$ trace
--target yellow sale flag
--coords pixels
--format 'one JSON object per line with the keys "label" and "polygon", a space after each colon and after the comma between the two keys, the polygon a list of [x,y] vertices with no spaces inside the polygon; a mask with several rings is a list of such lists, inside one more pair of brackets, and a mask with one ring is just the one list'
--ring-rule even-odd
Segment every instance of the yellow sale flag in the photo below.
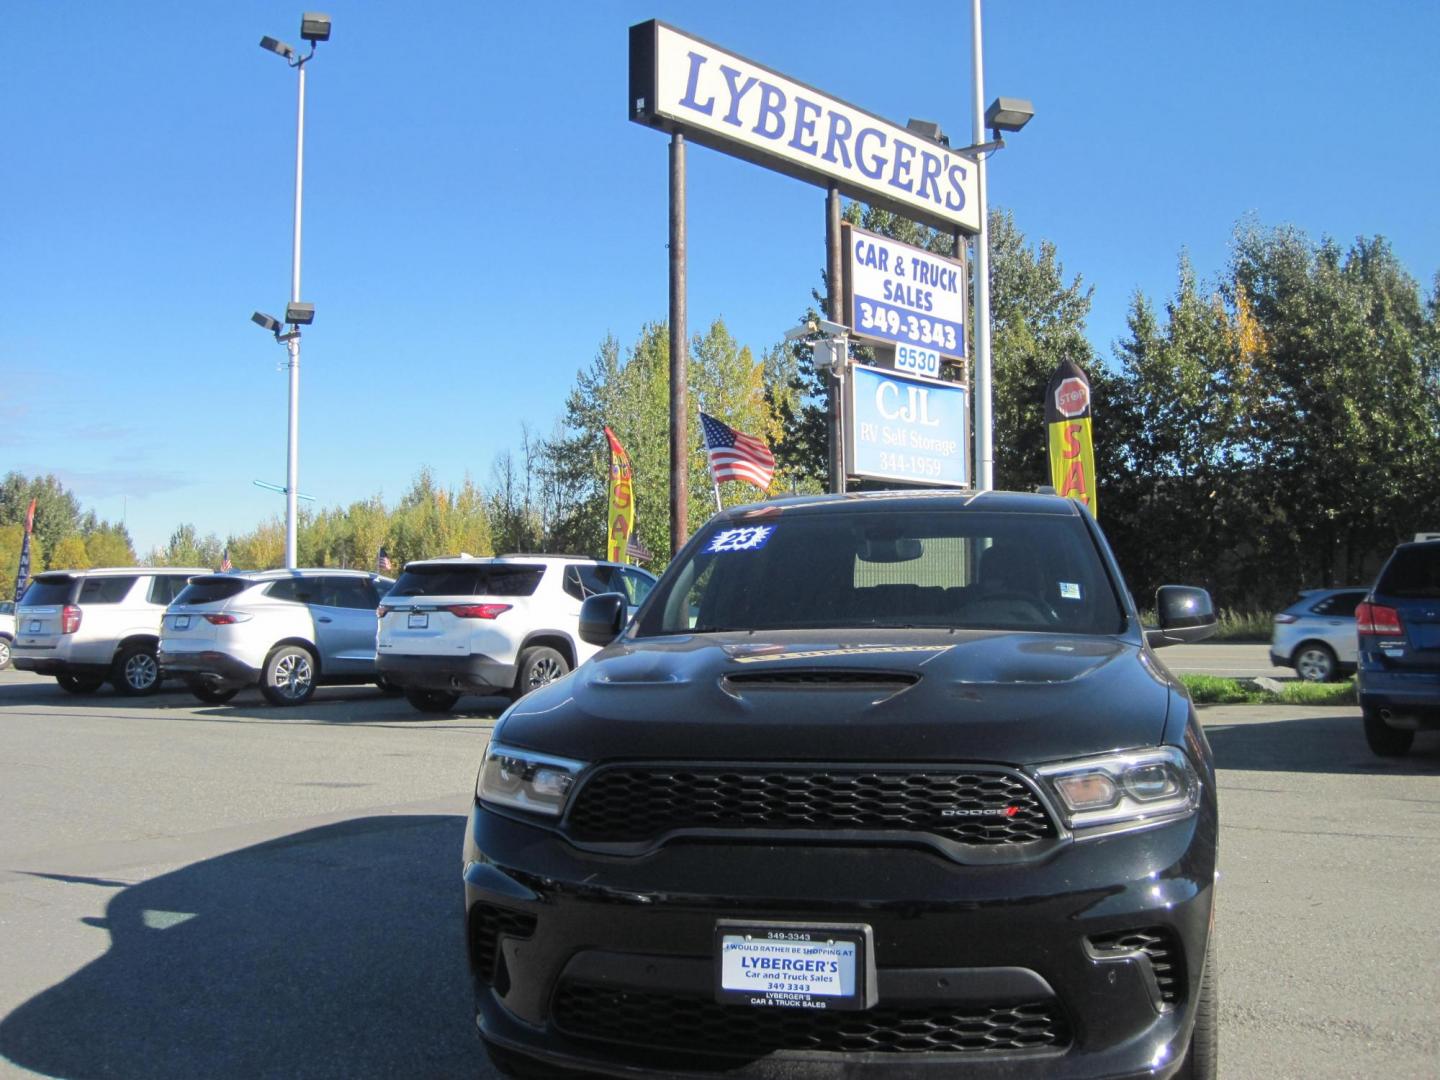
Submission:
{"label": "yellow sale flag", "polygon": [[1047,388],[1045,407],[1052,484],[1059,495],[1076,499],[1096,515],[1095,458],[1093,444],[1090,384],[1083,370],[1068,358],[1058,366]]}
{"label": "yellow sale flag", "polygon": [[628,455],[612,431],[606,426],[604,432],[609,444],[611,457],[607,519],[607,559],[613,562],[624,563],[628,561],[627,547],[634,530],[635,514],[632,468]]}

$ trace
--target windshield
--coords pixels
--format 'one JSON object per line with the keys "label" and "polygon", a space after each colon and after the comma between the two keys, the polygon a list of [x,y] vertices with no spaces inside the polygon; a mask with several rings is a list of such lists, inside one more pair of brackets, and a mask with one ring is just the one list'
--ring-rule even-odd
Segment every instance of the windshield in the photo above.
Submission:
{"label": "windshield", "polygon": [[640,636],[709,631],[895,627],[1010,629],[1109,635],[1123,630],[1124,618],[1117,594],[1086,525],[1078,517],[969,511],[957,508],[879,514],[861,509],[758,517],[712,525],[692,554],[667,571],[635,632]]}

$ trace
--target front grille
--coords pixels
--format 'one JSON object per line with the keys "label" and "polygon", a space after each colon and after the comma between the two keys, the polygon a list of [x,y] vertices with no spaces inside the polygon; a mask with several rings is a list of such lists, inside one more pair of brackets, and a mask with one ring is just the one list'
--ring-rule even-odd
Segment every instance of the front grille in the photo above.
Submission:
{"label": "front grille", "polygon": [[1163,1001],[1171,1005],[1183,1000],[1185,989],[1185,975],[1182,949],[1173,931],[1164,927],[1151,927],[1092,936],[1089,940],[1093,950],[1099,955],[1110,956],[1139,952],[1148,957]]}
{"label": "front grille", "polygon": [[819,670],[786,670],[774,671],[733,672],[723,678],[727,686],[744,689],[791,688],[816,689],[841,689],[846,690],[880,688],[896,690],[915,684],[921,678],[918,674],[905,672]]}
{"label": "front grille", "polygon": [[839,1053],[998,1053],[1064,1047],[1071,1039],[1062,1013],[1055,1000],[1007,1005],[937,1005],[906,1008],[884,1007],[854,1013],[722,1004],[703,997],[620,990],[574,981],[562,982],[553,1004],[553,1021],[564,1033],[582,1038],[653,1047],[752,1057],[777,1050],[806,1050]]}
{"label": "front grille", "polygon": [[538,922],[535,916],[485,903],[477,903],[471,908],[469,926],[472,956],[477,976],[486,984],[493,984],[495,980],[500,936],[528,938],[534,934]]}
{"label": "front grille", "polygon": [[567,822],[570,835],[581,842],[633,842],[650,840],[677,829],[746,830],[881,830],[923,833],[970,845],[1017,845],[1054,837],[1057,830],[1033,790],[1016,777],[1002,772],[971,771],[947,773],[815,768],[792,766],[771,769],[673,766],[624,766],[605,769],[589,779],[579,791]]}

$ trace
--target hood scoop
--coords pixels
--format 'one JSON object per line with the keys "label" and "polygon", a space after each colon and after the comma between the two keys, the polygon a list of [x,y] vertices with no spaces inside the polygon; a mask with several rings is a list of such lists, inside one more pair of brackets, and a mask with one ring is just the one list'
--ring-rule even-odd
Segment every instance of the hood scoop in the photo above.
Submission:
{"label": "hood scoop", "polygon": [[919,682],[920,674],[913,672],[893,672],[870,670],[837,670],[832,668],[804,669],[731,672],[722,677],[722,686],[730,693],[735,695],[753,691],[852,691],[896,693]]}

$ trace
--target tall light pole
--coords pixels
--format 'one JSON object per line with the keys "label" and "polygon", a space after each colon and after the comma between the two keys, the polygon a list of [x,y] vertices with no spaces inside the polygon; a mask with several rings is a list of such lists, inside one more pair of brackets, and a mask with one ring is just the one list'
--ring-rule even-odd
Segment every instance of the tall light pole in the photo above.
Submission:
{"label": "tall light pole", "polygon": [[276,330],[276,339],[286,344],[289,358],[289,395],[286,497],[286,567],[293,569],[297,565],[298,411],[300,357],[300,326],[313,321],[314,308],[300,301],[303,167],[306,65],[314,56],[318,42],[329,40],[331,28],[329,15],[305,12],[302,16],[301,38],[310,43],[310,52],[302,57],[288,44],[267,36],[261,39],[260,46],[278,55],[298,71],[298,91],[294,199],[291,293],[286,319],[291,325],[290,333],[282,335]]}
{"label": "tall light pole", "polygon": [[[988,211],[987,192],[987,160],[990,150],[1002,146],[999,131],[1019,131],[1034,114],[1030,102],[1019,99],[997,98],[987,109],[983,109],[984,89],[981,0],[972,0],[973,135],[976,153],[976,186],[979,220],[975,244],[974,274],[975,312],[975,353],[973,397],[976,468],[976,486],[980,491],[994,488],[993,415]],[[989,144],[984,142],[987,125],[994,140]]]}

